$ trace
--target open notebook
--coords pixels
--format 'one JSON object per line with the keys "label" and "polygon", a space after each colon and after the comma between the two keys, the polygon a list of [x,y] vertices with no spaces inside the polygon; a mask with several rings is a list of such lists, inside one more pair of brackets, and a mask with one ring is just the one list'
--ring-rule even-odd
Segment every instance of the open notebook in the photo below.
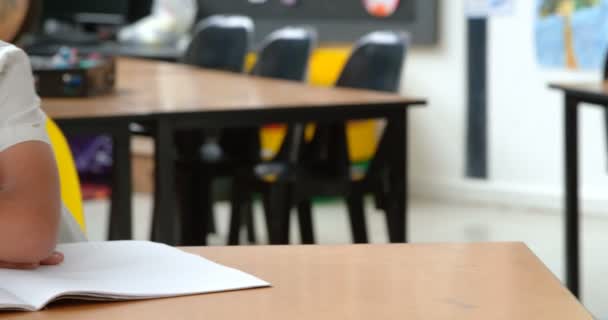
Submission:
{"label": "open notebook", "polygon": [[112,300],[150,299],[270,286],[267,282],[245,273],[165,245],[150,242],[132,241],[117,241],[115,242],[89,242],[60,245],[57,249],[65,255],[65,262],[59,266],[45,267],[28,271],[0,269],[0,310],[40,310],[49,303],[61,299]]}

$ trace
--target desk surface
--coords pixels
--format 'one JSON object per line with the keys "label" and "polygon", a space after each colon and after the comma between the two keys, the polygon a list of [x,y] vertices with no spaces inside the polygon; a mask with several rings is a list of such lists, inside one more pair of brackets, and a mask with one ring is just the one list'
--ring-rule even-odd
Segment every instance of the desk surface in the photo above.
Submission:
{"label": "desk surface", "polygon": [[360,90],[316,87],[294,82],[254,77],[246,75],[207,70],[183,65],[155,61],[120,58],[118,62],[118,81],[115,93],[88,99],[76,98],[69,99],[47,98],[43,99],[43,108],[50,117],[57,119],[144,116],[148,115],[231,111],[242,110],[246,111],[303,108],[352,106],[371,107],[380,105],[401,106],[424,103],[423,99],[407,98],[399,95]]}
{"label": "desk surface", "polygon": [[551,88],[565,90],[575,90],[588,92],[601,93],[608,93],[608,83],[603,82],[599,81],[597,82],[589,82],[567,83],[559,83],[557,82],[548,84]]}
{"label": "desk surface", "polygon": [[271,288],[148,301],[59,305],[39,313],[23,313],[0,315],[2,319],[263,319],[479,319],[569,319],[592,319],[589,314],[530,251],[521,243],[499,244],[451,244],[358,246],[222,247],[190,248],[186,250],[253,274],[273,283]]}
{"label": "desk surface", "polygon": [[603,103],[608,102],[608,82],[596,81],[598,82],[584,83],[552,83],[548,86],[553,89],[558,89],[580,98],[586,98],[589,102],[596,103]]}

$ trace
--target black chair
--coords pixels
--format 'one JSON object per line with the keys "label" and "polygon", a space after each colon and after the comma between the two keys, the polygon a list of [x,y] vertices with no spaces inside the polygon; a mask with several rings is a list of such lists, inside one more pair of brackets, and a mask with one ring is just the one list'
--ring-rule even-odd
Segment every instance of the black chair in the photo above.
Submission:
{"label": "black chair", "polygon": [[[214,15],[203,20],[196,25],[191,42],[179,62],[199,67],[231,72],[243,72],[246,56],[250,50],[254,27],[253,21],[249,17],[234,15]],[[200,209],[190,205],[199,203],[189,199],[197,199],[208,192],[195,193],[201,189],[205,189],[205,185],[197,185],[195,180],[190,178],[191,175],[199,176],[198,166],[194,165],[199,157],[200,145],[205,144],[220,149],[221,132],[216,130],[188,130],[177,132],[174,138],[177,150],[176,163],[176,172],[178,203],[180,207],[182,225],[189,227],[183,228],[181,244],[204,244],[203,237],[190,226],[201,224],[196,222],[197,217],[188,213],[193,210]],[[144,124],[131,124],[130,128],[132,133],[141,135],[156,136],[151,127]],[[215,224],[212,214],[207,227],[212,233],[215,229]],[[152,239],[156,238],[153,233]],[[157,230],[153,226],[152,230]]]}
{"label": "black chair", "polygon": [[250,18],[243,16],[217,15],[205,19],[198,23],[194,30],[193,37],[181,61],[184,63],[204,68],[235,72],[239,73],[243,71],[245,58],[249,50],[254,28],[253,22]]}
{"label": "black chair", "polygon": [[[190,175],[192,182],[184,184],[193,190],[198,190],[199,197],[192,197],[190,205],[184,205],[189,209],[186,214],[188,218],[187,225],[189,229],[185,234],[190,234],[189,241],[195,241],[195,244],[205,244],[206,233],[201,232],[208,221],[200,220],[213,216],[212,183],[219,178],[232,178],[236,172],[241,172],[245,168],[250,168],[260,162],[260,153],[259,128],[249,128],[247,129],[233,129],[223,130],[218,147],[214,147],[208,142],[203,143],[199,151],[196,166]],[[252,71],[252,75],[256,76],[298,81],[306,79],[309,58],[316,42],[316,32],[310,28],[302,27],[286,27],[272,33],[264,40],[258,54],[258,60]],[[236,226],[231,225],[229,238],[238,237],[241,226],[247,226],[249,241],[256,242],[254,229],[252,209],[250,204],[238,209],[245,218],[245,222]],[[284,152],[279,152],[276,158],[282,159],[288,156]],[[288,132],[295,130],[289,125]]]}
{"label": "black chair", "polygon": [[[234,72],[242,72],[244,68],[246,56],[250,49],[254,28],[253,22],[249,17],[236,15],[215,15],[207,18],[198,23],[194,29],[193,36],[180,62],[199,67]],[[142,124],[133,123],[129,126],[132,133],[138,135],[154,135],[149,127]]]}
{"label": "black chair", "polygon": [[317,34],[314,29],[307,27],[297,27],[289,26],[278,30],[272,33],[263,41],[258,55],[258,59],[251,72],[252,75],[264,77],[296,81],[304,81],[307,76],[309,58],[316,45]]}
{"label": "black chair", "polygon": [[[297,206],[302,242],[306,244],[315,243],[314,237],[311,204],[311,199],[316,196],[342,196],[347,202],[354,243],[364,243],[368,241],[363,204],[363,196],[368,193],[375,194],[377,207],[386,211],[390,209],[391,193],[387,189],[390,170],[384,155],[389,147],[383,138],[367,172],[359,173],[352,169],[349,157],[345,123],[328,124],[318,124],[311,143],[305,143],[302,132],[292,132],[293,147],[291,159],[259,164],[251,171],[240,174],[235,184],[241,189],[232,192],[237,192],[242,196],[234,199],[233,210],[238,209],[250,202],[254,192],[261,192],[263,196],[269,236],[271,244],[285,244],[289,242],[289,224],[291,207]],[[394,92],[399,88],[401,73],[408,42],[406,34],[400,32],[380,31],[365,36],[358,42],[335,86],[358,88]],[[387,214],[387,222],[390,226],[393,221],[388,221],[392,215]],[[238,219],[239,215],[233,214],[233,218]],[[235,226],[240,222],[232,222]]]}
{"label": "black chair", "polygon": [[[296,81],[303,81],[307,77],[308,61],[316,42],[316,31],[307,27],[285,27],[272,33],[264,39],[258,51],[258,58],[250,73],[255,76]],[[258,128],[250,129],[230,129],[225,132],[220,143],[224,149],[240,160],[241,164],[254,164],[259,162],[260,150]],[[202,161],[207,162],[213,162],[225,155],[220,150],[207,145],[201,149]]]}
{"label": "black chair", "polygon": [[[245,63],[246,56],[250,50],[254,27],[253,21],[249,17],[236,15],[215,15],[207,18],[198,23],[195,28],[192,39],[181,60],[182,63],[204,68],[239,73],[243,72]],[[218,139],[219,132],[210,130],[212,132],[207,132],[207,140],[214,142]],[[181,134],[179,141],[186,139],[195,132]],[[191,141],[189,144],[195,143],[199,145],[198,141]],[[199,135],[203,133],[198,131]]]}
{"label": "black chair", "polygon": [[[250,50],[254,29],[253,21],[249,17],[236,15],[213,15],[199,22],[195,28],[193,37],[181,61],[183,63],[203,68],[239,73],[243,72],[246,57]],[[224,151],[220,145],[223,132],[218,129],[204,131],[194,130],[179,132],[176,136],[179,158],[193,160],[198,159],[200,151],[211,157],[218,157],[214,155]],[[201,148],[202,143],[206,147]]]}

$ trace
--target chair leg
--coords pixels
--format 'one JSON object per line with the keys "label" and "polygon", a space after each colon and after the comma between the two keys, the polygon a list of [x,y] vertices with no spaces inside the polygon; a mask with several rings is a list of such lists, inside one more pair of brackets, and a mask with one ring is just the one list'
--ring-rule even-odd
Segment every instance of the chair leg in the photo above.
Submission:
{"label": "chair leg", "polygon": [[[175,174],[176,184],[176,193],[177,203],[182,223],[181,244],[191,244],[190,233],[189,227],[192,226],[193,209],[191,206],[192,202],[191,199],[192,195],[191,190],[193,190],[193,182],[194,180],[190,175],[184,174],[190,170],[183,164],[176,164]],[[152,239],[154,239],[154,232],[157,226],[153,225],[152,228],[153,232]],[[156,215],[156,208],[154,208],[155,213]]]}
{"label": "chair leg", "polygon": [[388,207],[388,201],[387,197],[388,189],[389,182],[386,174],[383,173],[380,179],[374,184],[372,192],[373,194],[376,209],[382,210],[386,211]]}
{"label": "chair leg", "polygon": [[250,201],[248,201],[245,206],[245,221],[248,239],[249,243],[253,243],[253,244],[257,243],[257,239],[255,229],[255,225],[253,207],[253,203]]}
{"label": "chair leg", "polygon": [[237,188],[233,186],[232,190],[231,203],[231,213],[229,226],[228,245],[239,245],[240,241],[240,232],[242,224],[242,208],[244,204],[242,191]]}
{"label": "chair leg", "polygon": [[270,209],[271,211],[270,204],[270,192],[271,191],[267,190],[264,192],[262,192],[262,202],[264,218],[265,226],[268,239],[270,239]]}
{"label": "chair leg", "polygon": [[[202,246],[207,245],[207,211],[203,209],[210,200],[206,186],[209,184],[205,177],[194,171],[194,174],[187,166],[181,165],[176,166],[177,193],[178,198],[182,224],[181,237],[181,245]],[[199,193],[203,194],[202,198]]]}
{"label": "chair leg", "polygon": [[403,243],[404,241],[402,235],[400,238],[399,234],[402,234],[406,224],[405,216],[404,214],[406,205],[402,195],[401,200],[395,194],[391,194],[389,198],[387,204],[387,209],[385,210],[386,216],[386,220],[387,230],[389,237],[389,241],[392,243]]}
{"label": "chair leg", "polygon": [[315,242],[313,222],[311,202],[310,200],[305,200],[298,203],[298,214],[299,224],[300,230],[301,240],[303,244],[314,244]]}
{"label": "chair leg", "polygon": [[367,226],[365,216],[363,198],[363,193],[351,193],[347,198],[347,203],[351,227],[351,230],[354,243],[368,243]]}
{"label": "chair leg", "polygon": [[205,206],[205,211],[208,215],[208,219],[207,224],[208,222],[207,233],[210,234],[217,234],[217,224],[215,216],[214,207],[214,202],[212,184],[209,187],[209,200]]}
{"label": "chair leg", "polygon": [[209,233],[209,223],[211,215],[212,215],[213,199],[211,187],[212,181],[208,175],[198,169],[194,169],[197,179],[193,183],[191,192],[192,194],[191,199],[192,216],[192,235],[193,245],[207,245],[207,237]]}
{"label": "chair leg", "polygon": [[270,244],[274,245],[283,244],[289,244],[290,211],[291,207],[290,189],[288,184],[275,183],[270,187],[269,196],[268,211],[269,239]]}
{"label": "chair leg", "polygon": [[387,204],[386,193],[379,189],[379,190],[374,191],[373,195],[376,209],[381,210],[386,210],[387,208]]}

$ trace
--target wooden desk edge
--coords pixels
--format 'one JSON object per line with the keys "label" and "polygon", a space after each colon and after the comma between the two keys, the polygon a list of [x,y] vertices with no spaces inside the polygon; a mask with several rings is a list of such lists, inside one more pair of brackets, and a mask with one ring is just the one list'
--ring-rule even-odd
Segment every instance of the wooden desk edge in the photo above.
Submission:
{"label": "wooden desk edge", "polygon": [[[195,109],[172,112],[162,113],[151,112],[136,114],[97,115],[85,116],[53,116],[53,114],[48,114],[48,116],[57,121],[62,122],[87,121],[122,120],[129,122],[134,121],[140,121],[153,120],[159,117],[186,117],[190,115],[196,115],[202,113],[201,111]],[[310,106],[305,109],[314,109],[318,108],[324,110],[346,107],[359,106],[362,108],[372,108],[378,106],[403,107],[407,109],[415,107],[418,108],[423,108],[428,106],[428,100],[420,98],[403,98],[406,100],[400,101],[376,102],[370,103],[336,104],[332,104],[325,106]],[[226,110],[212,110],[202,112],[208,114],[216,114],[240,112],[246,113],[271,112],[282,112],[301,111],[305,108],[290,106],[274,106],[263,109],[247,109],[249,108]],[[44,111],[44,103],[42,107]]]}
{"label": "wooden desk edge", "polygon": [[448,242],[440,243],[398,243],[376,244],[342,244],[288,245],[262,245],[240,246],[190,246],[176,247],[179,249],[190,253],[202,250],[248,250],[281,249],[286,249],[291,248],[296,249],[321,247],[326,248],[354,248],[371,249],[375,248],[420,247],[442,247],[447,246],[449,247],[460,248],[480,246],[503,246],[507,247],[511,246],[515,248],[524,249],[533,255],[540,263],[544,265],[540,259],[524,242],[518,241],[506,241],[502,242],[486,242],[464,243],[452,243]]}
{"label": "wooden desk edge", "polygon": [[566,96],[576,98],[580,102],[584,102],[601,106],[607,106],[608,104],[608,83],[605,84],[603,91],[600,86],[602,82],[581,82],[577,83],[549,83],[548,88],[562,91]]}

